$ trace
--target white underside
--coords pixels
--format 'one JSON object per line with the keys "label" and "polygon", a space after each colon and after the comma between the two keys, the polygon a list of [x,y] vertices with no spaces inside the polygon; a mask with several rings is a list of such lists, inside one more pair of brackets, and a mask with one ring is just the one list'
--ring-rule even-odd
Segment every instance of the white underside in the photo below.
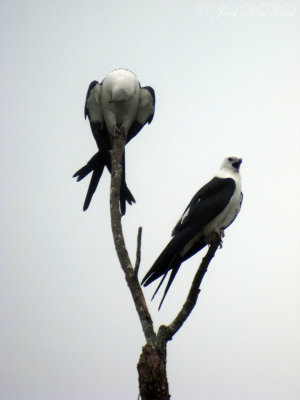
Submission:
{"label": "white underside", "polygon": [[115,127],[122,128],[127,132],[135,119],[137,114],[139,103],[139,83],[135,75],[131,72],[127,70],[117,70],[108,74],[102,84],[101,99],[101,106],[104,120],[110,135],[112,134]]}

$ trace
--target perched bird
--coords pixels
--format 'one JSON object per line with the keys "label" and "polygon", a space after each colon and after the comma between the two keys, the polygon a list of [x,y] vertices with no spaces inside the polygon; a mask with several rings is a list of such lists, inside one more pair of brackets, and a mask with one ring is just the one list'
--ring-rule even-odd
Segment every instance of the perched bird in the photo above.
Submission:
{"label": "perched bird", "polygon": [[[85,166],[78,170],[73,176],[79,181],[92,172],[92,175],[84,204],[83,211],[87,209],[101,177],[105,166],[111,171],[111,158],[110,151],[112,148],[112,142],[114,134],[117,130],[122,130],[125,135],[127,144],[141,130],[146,123],[150,124],[153,118],[155,106],[155,91],[149,86],[141,87],[136,75],[127,69],[118,69],[109,73],[101,83],[94,81],[90,84],[87,93],[84,112],[85,118],[88,117],[93,135],[99,150],[88,162]],[[123,172],[120,193],[120,206],[122,214],[125,214],[126,208],[126,201],[130,204],[135,201],[125,182],[125,152],[123,158]]]}
{"label": "perched bird", "polygon": [[172,271],[162,299],[159,308],[160,308],[165,297],[182,263],[199,251],[212,241],[215,232],[222,238],[224,235],[224,230],[233,222],[240,210],[243,197],[241,190],[241,181],[239,169],[243,159],[233,156],[224,159],[219,171],[212,180],[205,185],[195,194],[178,222],[172,232],[172,238],[143,279],[141,284],[147,286],[159,277],[163,277],[153,296],[154,297],[170,270]]}

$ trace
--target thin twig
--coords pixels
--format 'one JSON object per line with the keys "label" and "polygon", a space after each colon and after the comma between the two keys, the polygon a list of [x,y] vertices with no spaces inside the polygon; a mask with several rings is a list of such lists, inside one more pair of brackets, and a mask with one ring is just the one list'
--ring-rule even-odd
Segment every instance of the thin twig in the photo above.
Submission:
{"label": "thin twig", "polygon": [[217,235],[210,245],[207,252],[200,265],[196,273],[191,286],[189,293],[185,302],[177,316],[175,317],[174,321],[167,326],[160,326],[158,334],[158,342],[162,340],[166,341],[172,340],[172,338],[181,327],[189,316],[193,309],[196,304],[200,290],[200,285],[210,263],[216,252],[216,251],[221,243],[221,238]]}
{"label": "thin twig", "polygon": [[142,228],[141,225],[138,229],[137,242],[136,259],[134,271],[136,275],[137,277],[141,260],[141,246],[142,232]]}
{"label": "thin twig", "polygon": [[156,334],[154,332],[152,319],[147,307],[146,302],[135,272],[133,269],[125,244],[121,221],[121,214],[119,205],[120,201],[120,190],[122,171],[122,159],[125,143],[125,134],[120,130],[116,130],[113,139],[113,143],[111,177],[110,206],[111,214],[111,224],[115,248],[129,288],[134,301],[135,305],[147,343],[154,343]]}

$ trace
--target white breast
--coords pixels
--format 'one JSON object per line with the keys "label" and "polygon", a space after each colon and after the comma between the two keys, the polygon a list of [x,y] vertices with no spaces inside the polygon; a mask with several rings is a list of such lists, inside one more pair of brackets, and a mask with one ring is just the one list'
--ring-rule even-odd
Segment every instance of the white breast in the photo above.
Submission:
{"label": "white breast", "polygon": [[139,84],[135,75],[131,72],[127,70],[117,70],[108,74],[102,84],[101,101],[101,106],[103,113],[103,117],[109,133],[111,134],[116,126],[125,128],[126,132],[129,130],[137,114],[139,103]]}
{"label": "white breast", "polygon": [[219,215],[215,218],[203,229],[203,233],[206,241],[210,241],[212,233],[216,230],[225,229],[230,225],[240,211],[242,198],[241,187],[240,179],[235,179],[236,183],[236,189],[227,206]]}

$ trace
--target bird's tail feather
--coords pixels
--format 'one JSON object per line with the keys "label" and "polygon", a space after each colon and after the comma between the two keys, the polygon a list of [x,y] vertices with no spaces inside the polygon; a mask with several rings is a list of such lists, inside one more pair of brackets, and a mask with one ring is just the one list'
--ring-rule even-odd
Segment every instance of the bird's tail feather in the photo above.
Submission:
{"label": "bird's tail feather", "polygon": [[[182,248],[185,243],[187,243],[190,238],[192,233],[188,232],[181,232],[173,237],[152,266],[143,279],[141,283],[143,286],[147,286],[155,280],[161,277],[162,278],[152,298],[153,299],[156,294],[161,286],[169,271],[172,270],[169,280],[165,289],[163,297],[160,303],[159,310],[171,285],[178,271],[181,264],[186,258],[180,254]],[[192,254],[188,255],[191,256]]]}
{"label": "bird's tail feather", "polygon": [[[104,166],[106,165],[110,173],[111,171],[111,165],[103,154],[99,150],[88,162],[88,163],[77,171],[73,176],[73,177],[77,178],[77,181],[81,181],[83,179],[89,174],[93,172],[85,200],[83,208],[85,212],[88,208],[103,172]],[[120,206],[122,214],[124,215],[126,211],[126,201],[131,205],[135,203],[135,199],[127,186],[125,179],[125,172],[124,177],[122,176],[120,192]]]}
{"label": "bird's tail feather", "polygon": [[178,255],[172,264],[172,271],[166,287],[162,298],[159,305],[158,309],[159,311],[165,298],[172,283],[177,273],[182,262],[181,256],[180,258]]}
{"label": "bird's tail feather", "polygon": [[[175,255],[174,258],[171,263],[172,267],[171,266],[172,271],[169,279],[159,306],[158,310],[161,310],[160,309],[168,291],[177,273],[182,262],[186,260],[206,246],[207,243],[205,241],[203,237],[202,240],[195,245],[182,257],[178,255]],[[163,282],[167,274],[168,273],[166,273],[160,283],[153,296],[151,300],[152,300]]]}
{"label": "bird's tail feather", "polygon": [[151,301],[152,301],[160,288],[164,281],[169,271],[167,271],[164,275],[160,281],[160,282],[155,291],[151,299]]}
{"label": "bird's tail feather", "polygon": [[88,208],[94,193],[97,187],[102,174],[104,168],[104,164],[103,164],[99,167],[101,168],[94,168],[90,182],[86,196],[86,197],[84,202],[83,211],[86,211]]}
{"label": "bird's tail feather", "polygon": [[165,248],[159,256],[153,265],[150,269],[146,274],[141,283],[143,286],[147,286],[155,280],[164,275],[172,268],[172,265],[176,258],[179,254],[179,249],[181,249],[181,234],[173,237]]}
{"label": "bird's tail feather", "polygon": [[87,163],[87,164],[74,173],[73,178],[77,177],[77,181],[81,181],[84,178],[97,167],[101,164],[105,165],[102,157],[101,156],[100,152],[97,152]]}
{"label": "bird's tail feather", "polygon": [[81,168],[76,172],[74,173],[73,178],[77,178],[76,181],[80,181],[90,173],[93,169],[87,164]]}
{"label": "bird's tail feather", "polygon": [[125,214],[126,210],[126,203],[127,201],[129,205],[132,205],[132,203],[136,203],[135,199],[129,189],[126,184],[126,182],[121,182],[120,195],[120,206],[122,214],[123,215]]}
{"label": "bird's tail feather", "polygon": [[177,273],[182,262],[181,258],[177,253],[172,259],[169,265],[169,269],[165,272],[151,299],[151,301],[153,300],[158,291],[162,285],[169,271],[172,270],[171,274],[166,287],[162,298],[159,305],[158,309],[159,311],[168,291]]}
{"label": "bird's tail feather", "polygon": [[198,252],[207,245],[207,243],[204,238],[203,236],[202,238],[191,247],[189,251],[186,252],[183,258],[183,262],[184,261],[188,259]]}

